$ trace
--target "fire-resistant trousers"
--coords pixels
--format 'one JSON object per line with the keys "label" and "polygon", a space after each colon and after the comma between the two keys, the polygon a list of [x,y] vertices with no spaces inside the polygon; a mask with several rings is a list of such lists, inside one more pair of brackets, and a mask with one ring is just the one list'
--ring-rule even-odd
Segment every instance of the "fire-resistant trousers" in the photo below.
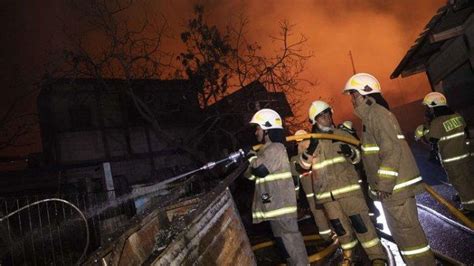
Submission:
{"label": "fire-resistant trousers", "polygon": [[[351,196],[338,199],[324,203],[324,207],[331,223],[338,236],[342,249],[347,250],[353,249],[357,245],[358,239],[368,256],[370,260],[379,259],[387,260],[387,257],[383,250],[379,237],[377,236],[375,228],[368,215],[368,208],[362,194],[359,196]],[[354,239],[353,233],[355,232],[357,239]]]}
{"label": "fire-resistant trousers", "polygon": [[472,211],[474,211],[474,184],[473,180],[474,176],[473,168],[470,164],[474,163],[474,160],[470,160],[470,158],[467,158],[462,161],[449,163],[445,163],[444,167],[448,177],[449,182],[451,183],[458,193],[462,204],[465,209]]}
{"label": "fire-resistant trousers", "polygon": [[311,175],[301,177],[300,182],[302,187],[310,208],[312,214],[319,231],[320,236],[324,239],[328,239],[331,235],[331,231],[328,220],[324,212],[323,206],[316,204],[312,183]]}
{"label": "fire-resistant trousers", "polygon": [[295,218],[286,218],[282,219],[278,219],[270,221],[271,228],[277,244],[282,256],[286,259],[289,265],[297,265],[297,266],[309,264],[308,257],[303,238],[298,228],[297,219]]}
{"label": "fire-resistant trousers", "polygon": [[418,215],[415,197],[408,197],[410,198],[399,200],[391,200],[389,199],[382,202],[382,204],[388,226],[404,260],[407,265],[436,265],[433,254],[429,247],[427,239],[418,219]]}

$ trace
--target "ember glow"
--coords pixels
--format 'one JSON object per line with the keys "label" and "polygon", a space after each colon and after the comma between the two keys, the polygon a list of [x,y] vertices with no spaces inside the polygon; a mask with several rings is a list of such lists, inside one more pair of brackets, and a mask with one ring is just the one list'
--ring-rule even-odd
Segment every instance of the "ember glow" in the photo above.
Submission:
{"label": "ember glow", "polygon": [[[221,1],[211,1],[168,0],[156,1],[138,0],[134,3],[139,6],[130,9],[129,19],[142,17],[144,13],[151,17],[165,17],[171,29],[172,39],[166,41],[164,48],[178,55],[183,47],[178,35],[183,31],[185,22],[192,16],[193,6],[198,3],[204,5],[209,22],[223,27],[242,14],[250,20],[247,32],[248,38],[257,42],[266,50],[270,52],[274,49],[272,41],[269,36],[277,36],[279,22],[287,20],[294,25],[294,34],[303,34],[308,38],[307,49],[315,54],[308,63],[302,78],[319,82],[316,86],[300,83],[308,91],[300,107],[293,111],[300,116],[305,116],[310,102],[321,97],[335,106],[336,121],[350,117],[352,113],[349,98],[341,95],[342,87],[353,71],[348,51],[352,51],[355,67],[358,72],[369,72],[379,78],[385,95],[391,105],[396,106],[421,98],[430,88],[423,73],[406,79],[389,80],[389,76],[395,68],[436,10],[444,4],[447,0],[400,1],[358,0],[272,1],[268,0],[258,1],[243,0]],[[67,1],[56,0],[47,5],[38,0],[21,3],[10,0],[5,4],[9,7],[2,18],[5,26],[2,43],[1,79],[3,84],[20,80],[32,83],[43,74],[44,65],[50,60],[50,49],[61,51],[60,43],[64,38],[62,28]],[[0,100],[1,106],[5,106],[15,96],[22,93],[4,86],[5,94]]]}
{"label": "ember glow", "polygon": [[[275,36],[278,30],[278,22],[286,19],[295,25],[295,33],[303,33],[308,39],[308,49],[314,52],[314,57],[309,61],[303,78],[311,80],[317,79],[319,85],[313,86],[302,83],[309,92],[303,100],[304,104],[294,112],[298,115],[306,117],[307,109],[311,101],[321,98],[335,105],[336,120],[344,119],[351,115],[352,109],[349,98],[341,95],[342,87],[353,72],[349,54],[351,50],[357,72],[367,72],[376,76],[380,81],[385,95],[392,106],[397,106],[423,97],[430,89],[425,74],[420,74],[404,79],[390,80],[389,76],[398,64],[436,10],[445,4],[446,0],[400,1],[355,0],[313,1],[268,1],[201,1],[209,12],[209,20],[219,25],[224,25],[242,13],[250,19],[248,35],[265,47],[272,48],[272,43],[268,36]],[[191,14],[192,9],[189,1],[165,1],[160,4],[160,9],[183,10],[183,14]]]}

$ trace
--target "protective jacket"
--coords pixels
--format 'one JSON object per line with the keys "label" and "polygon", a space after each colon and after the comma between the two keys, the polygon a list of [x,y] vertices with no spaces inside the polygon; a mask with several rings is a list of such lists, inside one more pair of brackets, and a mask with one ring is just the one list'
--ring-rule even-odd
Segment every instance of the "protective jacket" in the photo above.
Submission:
{"label": "protective jacket", "polygon": [[428,140],[433,139],[437,140],[439,154],[441,163],[445,166],[455,165],[460,163],[464,163],[468,161],[470,156],[469,146],[467,142],[467,137],[465,132],[466,124],[463,118],[458,114],[454,114],[450,115],[447,115],[434,118],[430,123],[427,134],[425,136]]}
{"label": "protective jacket", "polygon": [[[318,205],[332,200],[355,195],[362,195],[361,187],[358,182],[358,175],[352,163],[357,163],[360,159],[359,154],[355,147],[352,147],[355,162],[345,157],[342,153],[340,146],[344,142],[329,140],[319,140],[319,143],[314,153],[311,155],[304,153],[300,154],[300,165],[303,169],[312,170],[312,175],[314,195],[307,195],[307,197],[314,196]],[[339,129],[334,129],[334,134],[352,137],[349,133]]]}
{"label": "protective jacket", "polygon": [[[283,218],[297,218],[297,211],[295,191],[288,157],[285,146],[280,143],[276,143],[268,142],[258,151],[256,156],[249,159],[250,165],[244,176],[255,181],[255,188],[252,207],[252,213],[253,223],[259,223],[263,221],[273,220]],[[252,170],[262,165],[265,166],[269,174],[263,177],[252,175]]]}
{"label": "protective jacket", "polygon": [[[318,204],[322,204],[335,231],[338,236],[342,249],[349,254],[359,241],[371,260],[378,259],[386,259],[382,246],[368,215],[368,209],[359,182],[359,178],[357,173],[353,164],[360,162],[360,154],[355,147],[349,145],[352,154],[344,154],[340,145],[348,145],[340,141],[326,140],[319,140],[319,144],[313,154],[309,155],[305,153],[301,155],[300,160],[301,166],[305,168],[311,167],[314,192],[313,196]],[[342,136],[352,137],[352,135],[340,129],[334,129],[333,133]],[[354,239],[353,233],[357,234],[357,239]],[[346,258],[350,260],[350,256]]]}
{"label": "protective jacket", "polygon": [[472,170],[472,165],[474,162],[470,154],[469,140],[467,139],[466,128],[466,124],[462,116],[458,114],[446,115],[434,118],[429,125],[425,138],[430,141],[436,142],[440,161],[446,171],[450,181],[458,192],[464,207],[469,210],[474,210],[474,178]]}
{"label": "protective jacket", "polygon": [[435,265],[435,261],[424,232],[419,222],[415,198],[415,194],[423,190],[421,184],[422,180],[414,158],[396,119],[392,113],[378,103],[371,96],[366,96],[364,102],[355,108],[355,114],[361,118],[363,123],[362,142],[362,156],[372,196],[376,198],[374,190],[392,193],[389,197],[381,200],[388,226],[404,260],[407,265]]}
{"label": "protective jacket", "polygon": [[421,183],[422,179],[414,158],[397,121],[392,113],[380,105],[376,103],[373,98],[367,97],[364,103],[359,106],[355,109],[355,113],[363,121],[363,130],[361,140],[361,145],[363,162],[367,177],[371,196],[375,198],[375,190],[392,193],[391,199],[394,200],[408,198],[423,190]]}

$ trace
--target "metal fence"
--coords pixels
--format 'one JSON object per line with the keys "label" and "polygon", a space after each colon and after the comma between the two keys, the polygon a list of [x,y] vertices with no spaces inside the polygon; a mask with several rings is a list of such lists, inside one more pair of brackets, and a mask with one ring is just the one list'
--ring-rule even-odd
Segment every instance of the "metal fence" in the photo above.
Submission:
{"label": "metal fence", "polygon": [[[84,253],[89,254],[99,247],[107,244],[124,231],[132,218],[141,213],[146,212],[148,208],[156,208],[158,202],[161,206],[177,201],[177,199],[204,192],[203,187],[202,176],[193,176],[183,183],[164,190],[138,194],[116,195],[114,191],[98,193],[60,194],[52,195],[41,195],[6,198],[0,198],[0,265],[69,265],[78,263]],[[67,201],[55,200],[47,200],[53,198],[61,199]],[[67,204],[71,202],[74,206]]]}

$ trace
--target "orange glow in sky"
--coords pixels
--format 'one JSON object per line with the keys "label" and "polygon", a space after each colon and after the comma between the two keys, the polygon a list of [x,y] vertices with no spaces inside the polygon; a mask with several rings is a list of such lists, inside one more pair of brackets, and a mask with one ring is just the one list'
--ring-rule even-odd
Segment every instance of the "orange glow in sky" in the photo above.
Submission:
{"label": "orange glow in sky", "polygon": [[[390,75],[436,11],[445,4],[446,0],[312,0],[230,0],[226,1],[208,0],[201,1],[179,0],[164,0],[158,1],[136,0],[144,6],[135,9],[129,14],[129,18],[140,17],[146,11],[148,15],[165,16],[171,28],[172,38],[165,43],[165,48],[182,48],[179,35],[184,29],[184,24],[192,15],[193,5],[197,3],[204,5],[209,22],[223,27],[241,14],[245,14],[250,23],[247,32],[248,38],[259,43],[263,48],[270,52],[275,48],[269,36],[277,35],[279,22],[287,20],[294,25],[294,34],[301,33],[308,38],[306,48],[314,53],[314,57],[309,60],[302,78],[319,81],[316,86],[300,83],[306,92],[302,101],[302,105],[293,110],[300,117],[306,116],[310,102],[320,98],[334,105],[336,121],[352,117],[352,108],[349,98],[341,94],[343,86],[353,72],[348,52],[352,50],[356,71],[372,73],[380,80],[384,94],[391,106],[397,106],[423,97],[430,89],[425,74],[419,74],[409,78],[390,80]],[[64,13],[65,0],[50,0],[47,5],[41,0],[22,2],[7,0],[5,4],[7,12],[1,19],[5,26],[2,43],[2,58],[0,76],[2,84],[7,84],[8,80],[19,79],[25,82],[35,82],[43,73],[43,66],[50,59],[48,48],[60,49],[62,31],[60,18]],[[0,101],[3,106],[21,91],[8,90]],[[34,100],[30,106],[34,106]]]}

